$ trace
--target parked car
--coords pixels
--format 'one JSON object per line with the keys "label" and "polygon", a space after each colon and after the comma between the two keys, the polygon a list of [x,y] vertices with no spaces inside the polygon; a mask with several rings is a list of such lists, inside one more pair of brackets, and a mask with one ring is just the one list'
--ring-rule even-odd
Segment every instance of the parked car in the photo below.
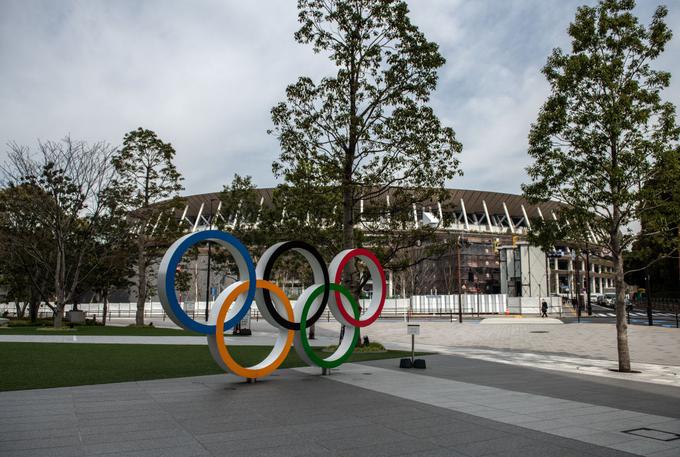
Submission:
{"label": "parked car", "polygon": [[604,306],[613,307],[615,306],[616,298],[616,293],[612,292],[608,292],[604,294],[604,298],[605,302],[604,301]]}

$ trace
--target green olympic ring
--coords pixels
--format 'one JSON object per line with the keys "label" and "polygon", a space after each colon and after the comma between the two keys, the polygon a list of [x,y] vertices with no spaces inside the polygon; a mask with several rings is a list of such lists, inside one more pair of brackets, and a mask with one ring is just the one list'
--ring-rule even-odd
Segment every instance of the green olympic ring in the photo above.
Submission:
{"label": "green olympic ring", "polygon": [[[306,328],[307,316],[312,305],[317,297],[323,293],[326,285],[321,284],[309,295],[301,311],[300,326],[300,331],[295,333],[294,346],[299,356],[306,362],[311,365],[315,365],[327,369],[336,368],[346,361],[352,354],[359,338],[359,333],[356,327],[344,321],[341,315],[335,316],[345,327],[346,329],[350,329],[351,335],[345,335],[335,352],[326,358],[322,358],[313,351],[309,343]],[[351,304],[355,319],[359,319],[360,315],[359,305],[348,289],[341,285],[334,283],[330,283],[330,290],[338,292],[346,297]]]}

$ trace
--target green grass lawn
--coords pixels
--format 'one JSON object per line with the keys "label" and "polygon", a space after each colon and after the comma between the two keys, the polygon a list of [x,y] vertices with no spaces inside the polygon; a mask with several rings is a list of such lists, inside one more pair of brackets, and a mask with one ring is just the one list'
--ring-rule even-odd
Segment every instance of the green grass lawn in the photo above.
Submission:
{"label": "green grass lawn", "polygon": [[140,327],[130,326],[105,326],[83,325],[77,325],[72,328],[66,326],[61,329],[57,330],[49,326],[27,326],[8,327],[0,328],[0,335],[96,335],[119,336],[201,336],[201,334],[180,329],[151,327],[149,326]]}
{"label": "green grass lawn", "polygon": [[[210,356],[207,346],[171,345],[82,344],[58,343],[0,343],[0,391],[59,387],[143,380],[180,377],[223,373]],[[264,346],[229,346],[230,353],[242,365],[251,366],[264,358],[271,348]],[[348,361],[353,362],[410,356],[410,352],[398,351],[389,351],[384,353],[354,353]],[[281,368],[305,366],[292,348]]]}

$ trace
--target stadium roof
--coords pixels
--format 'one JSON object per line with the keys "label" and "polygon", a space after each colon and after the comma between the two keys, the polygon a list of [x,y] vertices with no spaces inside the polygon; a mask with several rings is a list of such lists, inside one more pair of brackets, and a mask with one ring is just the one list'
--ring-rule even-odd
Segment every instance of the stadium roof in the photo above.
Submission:
{"label": "stadium roof", "polygon": [[[438,205],[438,201],[433,201],[416,210],[415,219],[419,220],[424,218],[423,212],[427,210],[428,215],[441,218],[442,213],[453,212],[455,221],[448,228],[471,231],[492,232],[523,233],[530,223],[526,219],[543,218],[552,218],[562,204],[555,202],[548,202],[535,205],[531,204],[523,197],[519,195],[475,190],[453,189],[447,189],[448,196]],[[203,225],[208,223],[211,201],[214,206],[213,211],[218,212],[220,192],[190,195],[183,197],[186,205],[182,213],[182,218],[191,225],[194,230]],[[274,188],[256,189],[260,197],[261,204],[267,206],[271,204],[274,197]]]}

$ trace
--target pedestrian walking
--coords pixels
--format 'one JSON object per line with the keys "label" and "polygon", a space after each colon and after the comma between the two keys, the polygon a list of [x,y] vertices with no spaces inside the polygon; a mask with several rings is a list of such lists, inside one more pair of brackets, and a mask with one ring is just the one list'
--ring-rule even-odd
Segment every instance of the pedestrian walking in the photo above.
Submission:
{"label": "pedestrian walking", "polygon": [[548,312],[548,305],[546,301],[545,300],[542,302],[541,311],[541,317],[548,317],[547,310]]}

